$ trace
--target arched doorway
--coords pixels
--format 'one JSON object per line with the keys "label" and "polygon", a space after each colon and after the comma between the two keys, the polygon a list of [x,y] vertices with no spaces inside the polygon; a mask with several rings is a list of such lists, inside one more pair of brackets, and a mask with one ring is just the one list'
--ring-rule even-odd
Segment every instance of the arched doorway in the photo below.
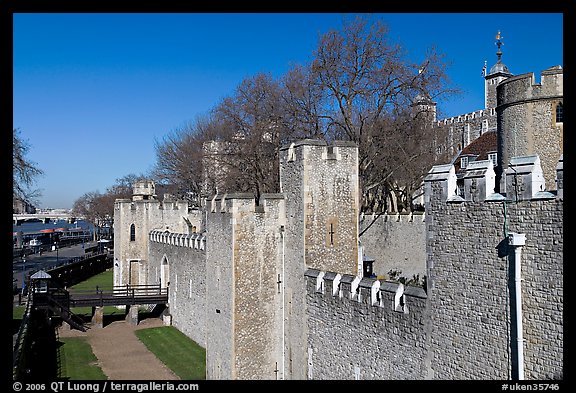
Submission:
{"label": "arched doorway", "polygon": [[160,284],[162,288],[164,288],[168,286],[169,280],[169,264],[166,256],[164,255],[162,259],[160,270]]}

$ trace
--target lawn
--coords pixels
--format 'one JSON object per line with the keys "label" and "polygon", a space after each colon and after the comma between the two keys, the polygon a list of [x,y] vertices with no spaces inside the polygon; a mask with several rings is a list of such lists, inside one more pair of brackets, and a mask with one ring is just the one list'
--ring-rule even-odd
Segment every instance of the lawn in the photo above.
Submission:
{"label": "lawn", "polygon": [[[70,291],[80,291],[95,290],[97,286],[100,288],[109,289],[113,287],[113,270],[109,270],[91,277],[73,286],[69,287]],[[92,316],[92,307],[74,307],[70,310],[75,314],[81,316]],[[125,311],[114,306],[104,306],[104,315],[125,315]]]}
{"label": "lawn", "polygon": [[150,351],[178,376],[183,380],[204,380],[206,377],[206,356],[205,349],[200,346],[174,327],[170,326],[164,326],[161,327],[141,329],[135,331],[136,336],[143,342]]}
{"label": "lawn", "polygon": [[107,378],[97,363],[97,359],[93,353],[90,344],[87,342],[85,337],[72,337],[70,338],[61,338],[62,345],[58,348],[60,360],[60,376],[70,380],[106,380]]}
{"label": "lawn", "polygon": [[23,318],[24,313],[26,309],[26,307],[22,305],[23,306],[13,306],[13,319],[22,320]]}
{"label": "lawn", "polygon": [[109,289],[113,287],[113,270],[110,269],[101,273],[91,277],[86,280],[74,285],[69,288],[71,290],[95,290],[97,286],[103,288]]}
{"label": "lawn", "polygon": [[[159,327],[136,330],[135,334],[146,346],[156,356],[182,380],[204,380],[206,376],[206,356],[205,349],[200,346],[174,327],[170,326]],[[97,359],[85,337],[72,337],[68,338],[60,338],[61,344],[58,349],[60,360],[60,377],[72,380],[105,380],[106,376],[97,363]],[[69,288],[71,290],[91,290],[97,287],[110,288],[113,284],[113,271],[111,270],[97,275]],[[13,311],[13,317],[15,324],[19,323],[25,310],[25,306],[14,306]],[[124,315],[125,311],[112,306],[105,306],[104,311],[105,315]],[[79,307],[71,309],[75,314],[89,316],[93,313],[91,307]]]}

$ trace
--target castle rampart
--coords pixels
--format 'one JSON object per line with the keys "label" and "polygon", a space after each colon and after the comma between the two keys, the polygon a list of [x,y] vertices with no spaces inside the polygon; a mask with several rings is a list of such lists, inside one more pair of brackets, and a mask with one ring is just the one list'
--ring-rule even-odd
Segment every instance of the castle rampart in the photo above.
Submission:
{"label": "castle rampart", "polygon": [[426,294],[422,288],[408,287],[396,282],[382,281],[310,269],[305,272],[307,284],[307,300],[309,335],[308,343],[309,367],[308,375],[310,379],[363,379],[404,380],[425,379],[424,360],[426,353],[426,327],[425,320]]}
{"label": "castle rampart", "polygon": [[[263,194],[258,204],[252,194],[215,195],[205,203],[205,232],[191,233],[190,214],[183,216],[180,208],[161,209],[156,200],[117,201],[118,221],[122,237],[132,237],[131,226],[137,219],[146,220],[146,236],[139,238],[140,223],[132,240],[122,239],[119,244],[130,251],[141,241],[146,247],[138,274],[148,282],[170,287],[169,308],[172,324],[206,348],[207,379],[516,379],[521,373],[529,380],[563,379],[563,159],[556,162],[557,193],[545,191],[539,155],[512,157],[503,180],[509,191],[505,194],[495,192],[495,173],[488,161],[477,161],[462,174],[464,186],[460,195],[453,164],[433,166],[425,179],[425,215],[387,215],[379,218],[394,231],[421,236],[423,224],[427,280],[423,288],[363,275],[358,218],[359,201],[357,147],[350,144],[307,140],[284,147],[280,150],[281,194]],[[413,248],[407,256],[423,252],[405,239],[398,247]],[[518,234],[526,243],[510,242]],[[127,255],[125,261],[134,262],[133,256]]]}
{"label": "castle rampart", "polygon": [[[205,249],[201,248],[204,243],[204,236],[200,234],[181,234],[156,231],[151,231],[150,236],[150,242],[148,247],[149,259],[147,266],[148,284],[160,284],[169,289],[169,305],[167,313],[170,319],[170,323],[206,349],[208,330],[206,311],[207,307],[206,288],[206,254]],[[185,244],[186,240],[190,241],[189,245]]]}
{"label": "castle rampart", "polygon": [[[308,342],[308,377],[312,379],[422,379],[461,380],[517,379],[521,368],[527,380],[563,379],[563,199],[551,193],[521,192],[512,200],[500,194],[490,193],[493,182],[493,173],[482,165],[468,169],[477,187],[466,187],[463,196],[456,195],[456,176],[453,169],[443,165],[432,169],[426,179],[427,281],[426,289],[352,275],[312,269],[306,271]],[[530,169],[522,171],[523,184],[537,184],[539,161],[531,158],[515,158],[516,162],[530,162]],[[524,361],[520,363],[517,336],[518,320],[515,315],[521,309]],[[523,234],[527,240],[519,257],[515,245],[509,244],[510,234]],[[521,282],[521,294],[515,292],[517,274]],[[522,271],[515,271],[517,257]]]}
{"label": "castle rampart", "polygon": [[[563,375],[563,312],[563,205],[562,200],[552,194],[520,193],[512,200],[496,193],[482,202],[475,202],[467,195],[461,200],[449,199],[444,192],[450,182],[451,173],[446,179],[427,177],[427,219],[428,285],[430,316],[432,323],[430,346],[431,375],[436,379],[512,379],[518,376],[518,348],[515,342],[515,298],[521,297],[524,338],[524,372],[527,379],[561,379]],[[517,295],[514,290],[514,252],[508,242],[509,233],[526,234],[526,244],[522,250],[521,270],[522,292]],[[522,175],[528,178],[538,171],[538,162],[532,160],[533,167]]]}

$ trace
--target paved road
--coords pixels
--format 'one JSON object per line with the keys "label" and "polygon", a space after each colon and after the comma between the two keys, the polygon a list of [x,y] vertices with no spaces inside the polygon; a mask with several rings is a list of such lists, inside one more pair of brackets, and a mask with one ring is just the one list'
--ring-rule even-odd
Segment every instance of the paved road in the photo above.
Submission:
{"label": "paved road", "polygon": [[18,287],[21,291],[22,285],[22,279],[25,274],[33,273],[39,270],[47,270],[69,263],[72,258],[83,256],[85,247],[96,245],[96,242],[88,242],[83,245],[81,244],[60,248],[55,251],[44,251],[41,256],[39,253],[27,255],[25,258],[13,259],[13,276],[17,279]]}

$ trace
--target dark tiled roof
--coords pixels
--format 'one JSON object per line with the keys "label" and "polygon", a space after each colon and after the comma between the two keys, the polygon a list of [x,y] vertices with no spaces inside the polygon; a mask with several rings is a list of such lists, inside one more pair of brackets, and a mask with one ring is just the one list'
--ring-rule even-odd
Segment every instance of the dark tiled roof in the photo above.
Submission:
{"label": "dark tiled roof", "polygon": [[496,131],[487,131],[478,138],[473,141],[462,150],[460,154],[457,158],[454,163],[456,173],[460,171],[460,157],[465,156],[475,156],[476,161],[488,159],[488,153],[497,151],[497,135]]}

